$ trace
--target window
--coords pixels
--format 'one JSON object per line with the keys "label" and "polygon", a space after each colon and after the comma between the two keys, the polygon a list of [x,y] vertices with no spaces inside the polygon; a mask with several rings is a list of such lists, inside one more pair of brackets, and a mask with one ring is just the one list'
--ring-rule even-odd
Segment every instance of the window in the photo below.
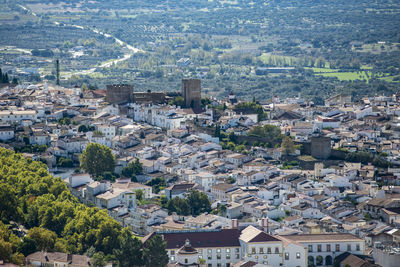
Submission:
{"label": "window", "polygon": [[218,262],[217,267],[222,267],[220,263],[219,264]]}
{"label": "window", "polygon": [[308,252],[312,252],[313,250],[313,246],[312,245],[308,245]]}
{"label": "window", "polygon": [[198,258],[201,259],[204,257],[201,255],[199,255]]}
{"label": "window", "polygon": [[275,254],[279,254],[279,247],[275,247]]}
{"label": "window", "polygon": [[351,251],[351,244],[347,244],[347,251]]}
{"label": "window", "polygon": [[263,259],[267,259],[267,255],[262,256],[265,258]]}
{"label": "window", "polygon": [[336,248],[335,249],[336,251],[340,251],[340,244],[336,244]]}
{"label": "window", "polygon": [[289,253],[285,253],[285,260],[289,260]]}
{"label": "window", "polygon": [[221,259],[221,254],[217,254],[217,259]]}
{"label": "window", "polygon": [[230,248],[227,248],[226,251],[226,253],[230,253]]}
{"label": "window", "polygon": [[188,259],[185,258],[184,262],[185,260],[185,263],[188,263]]}
{"label": "window", "polygon": [[236,248],[235,251],[237,253],[239,253],[239,248]]}
{"label": "window", "polygon": [[238,254],[236,254],[236,259],[239,259],[240,257],[240,255]]}
{"label": "window", "polygon": [[328,244],[326,246],[326,251],[329,252],[331,251],[331,246],[332,245]]}
{"label": "window", "polygon": [[171,250],[171,255],[175,255],[175,251],[173,250]]}
{"label": "window", "polygon": [[264,247],[260,247],[259,249],[259,253],[262,254],[264,253],[263,248]]}
{"label": "window", "polygon": [[171,261],[174,261],[176,259],[174,258],[176,257],[172,256],[170,257]]}
{"label": "window", "polygon": [[210,254],[212,253],[212,249],[208,249],[207,251],[209,255]]}
{"label": "window", "polygon": [[320,252],[322,251],[322,246],[323,245],[319,244],[317,246],[317,251]]}
{"label": "window", "polygon": [[360,251],[360,244],[356,244],[356,251]]}
{"label": "window", "polygon": [[296,259],[300,259],[301,257],[301,256],[300,252],[297,252],[296,255]]}
{"label": "window", "polygon": [[267,249],[267,253],[270,254],[271,254],[271,247],[268,247]]}
{"label": "window", "polygon": [[256,252],[256,248],[254,246],[252,249],[252,254],[255,254]]}
{"label": "window", "polygon": [[208,260],[212,260],[212,255],[208,255]]}
{"label": "window", "polygon": [[231,257],[231,255],[230,254],[226,254],[226,259],[230,259]]}
{"label": "window", "polygon": [[221,253],[221,249],[217,249],[216,251],[217,253]]}
{"label": "window", "polygon": [[198,249],[198,253],[201,254],[203,253],[203,250],[202,249]]}

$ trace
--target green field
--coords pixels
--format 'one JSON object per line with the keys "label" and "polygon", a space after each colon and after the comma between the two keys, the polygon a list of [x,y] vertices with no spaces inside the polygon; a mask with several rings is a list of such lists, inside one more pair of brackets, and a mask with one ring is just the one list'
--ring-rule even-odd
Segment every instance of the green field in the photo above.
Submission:
{"label": "green field", "polygon": [[326,77],[335,77],[342,81],[343,80],[347,81],[362,80],[366,80],[366,82],[369,82],[369,76],[370,78],[372,73],[369,71],[362,71],[358,72],[332,72],[322,73],[316,74]]}
{"label": "green field", "polygon": [[305,68],[308,69],[313,70],[313,71],[316,75],[320,75],[326,77],[335,77],[341,81],[365,80],[367,83],[372,75],[372,72],[368,70],[364,70],[349,72],[342,72],[337,69],[323,68]]}

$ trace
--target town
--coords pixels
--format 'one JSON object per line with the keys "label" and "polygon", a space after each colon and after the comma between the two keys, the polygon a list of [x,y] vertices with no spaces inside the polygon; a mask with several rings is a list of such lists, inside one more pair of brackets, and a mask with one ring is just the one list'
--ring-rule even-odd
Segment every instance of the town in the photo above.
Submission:
{"label": "town", "polygon": [[[212,267],[245,266],[396,266],[400,258],[400,172],[399,135],[400,95],[365,97],[354,103],[350,95],[338,94],[325,99],[325,105],[318,105],[301,97],[280,99],[278,95],[266,102],[244,102],[231,93],[227,99],[219,99],[202,95],[201,80],[183,78],[181,88],[172,93],[156,92],[136,92],[133,85],[126,84],[108,85],[106,90],[91,90],[79,87],[68,88],[42,83],[6,84],[0,91],[0,138],[2,147],[21,153],[27,158],[45,163],[51,174],[61,178],[81,203],[104,210],[123,226],[129,227],[144,243],[155,235],[161,235],[166,244],[170,266],[203,266]],[[55,264],[50,266],[88,266],[87,262],[80,265],[60,265],[65,263],[56,252],[39,251],[25,257],[27,262],[36,266]],[[113,162],[110,169],[105,161],[90,161],[91,153],[108,150]]]}

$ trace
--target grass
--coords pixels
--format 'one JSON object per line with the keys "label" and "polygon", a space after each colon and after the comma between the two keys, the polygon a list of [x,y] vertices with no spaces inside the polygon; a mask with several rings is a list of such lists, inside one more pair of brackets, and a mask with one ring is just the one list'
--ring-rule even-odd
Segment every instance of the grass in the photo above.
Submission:
{"label": "grass", "polygon": [[400,75],[396,75],[398,76],[390,76],[382,77],[379,79],[389,82],[400,82],[400,80],[394,80],[395,78],[400,79]]}
{"label": "grass", "polygon": [[372,74],[371,71],[362,71],[358,72],[334,72],[320,73],[316,74],[319,75],[326,77],[335,77],[339,79],[341,81],[347,81],[362,80],[366,80],[368,83],[370,75]]}
{"label": "grass", "polygon": [[363,66],[361,70],[359,71],[345,71],[341,72],[341,71],[337,69],[323,68],[306,68],[314,71],[315,75],[318,75],[326,77],[335,77],[341,81],[348,81],[361,80],[365,80],[367,83],[372,75],[372,72],[370,71],[371,67],[367,66]]}
{"label": "grass", "polygon": [[309,67],[305,67],[305,69],[308,69],[313,70],[314,73],[331,73],[336,72],[339,70],[337,69],[323,68]]}

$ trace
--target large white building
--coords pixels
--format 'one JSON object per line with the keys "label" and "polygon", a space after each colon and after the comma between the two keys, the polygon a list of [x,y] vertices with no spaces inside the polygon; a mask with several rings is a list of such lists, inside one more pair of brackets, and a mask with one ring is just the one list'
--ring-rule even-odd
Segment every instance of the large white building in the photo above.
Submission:
{"label": "large white building", "polygon": [[359,238],[351,234],[333,233],[331,234],[309,234],[297,235],[283,236],[287,239],[301,244],[307,247],[308,253],[308,266],[332,266],[334,258],[345,252],[348,252],[353,254],[364,255],[365,253],[365,240]]}
{"label": "large white building", "polygon": [[[198,259],[204,259],[207,267],[230,267],[241,261],[252,261],[264,266],[278,266],[295,267],[318,266],[332,266],[334,258],[346,252],[354,254],[364,255],[365,241],[351,234],[334,233],[324,234],[306,234],[285,236],[271,235],[264,231],[267,227],[259,228],[251,225],[241,230],[237,228],[237,221],[233,219],[232,223],[233,227],[229,229],[201,230],[163,231],[157,232],[162,235],[164,241],[166,241],[166,246],[170,259],[170,263],[181,263],[185,261],[184,255],[178,255],[181,248],[185,245],[190,244],[191,249],[190,258],[187,262],[193,262],[194,253]],[[141,241],[145,242],[153,236],[156,232],[153,232]]]}
{"label": "large white building", "polygon": [[[170,263],[193,262],[194,255],[198,259],[204,259],[207,267],[229,267],[243,260],[256,262],[263,266],[291,266],[295,267],[299,266],[303,267],[307,267],[307,248],[303,245],[277,236],[273,236],[260,229],[253,226],[249,226],[244,229],[240,230],[236,227],[230,229],[171,231],[159,232],[167,244],[167,249],[170,259]],[[195,253],[190,253],[190,259],[185,260],[180,252],[181,248],[189,243]],[[144,243],[156,233],[154,232],[143,239]],[[234,227],[238,221],[233,221]]]}
{"label": "large white building", "polygon": [[20,124],[24,120],[36,121],[37,119],[37,112],[34,110],[25,110],[21,111],[0,111],[0,121],[4,124],[11,124],[15,123]]}

